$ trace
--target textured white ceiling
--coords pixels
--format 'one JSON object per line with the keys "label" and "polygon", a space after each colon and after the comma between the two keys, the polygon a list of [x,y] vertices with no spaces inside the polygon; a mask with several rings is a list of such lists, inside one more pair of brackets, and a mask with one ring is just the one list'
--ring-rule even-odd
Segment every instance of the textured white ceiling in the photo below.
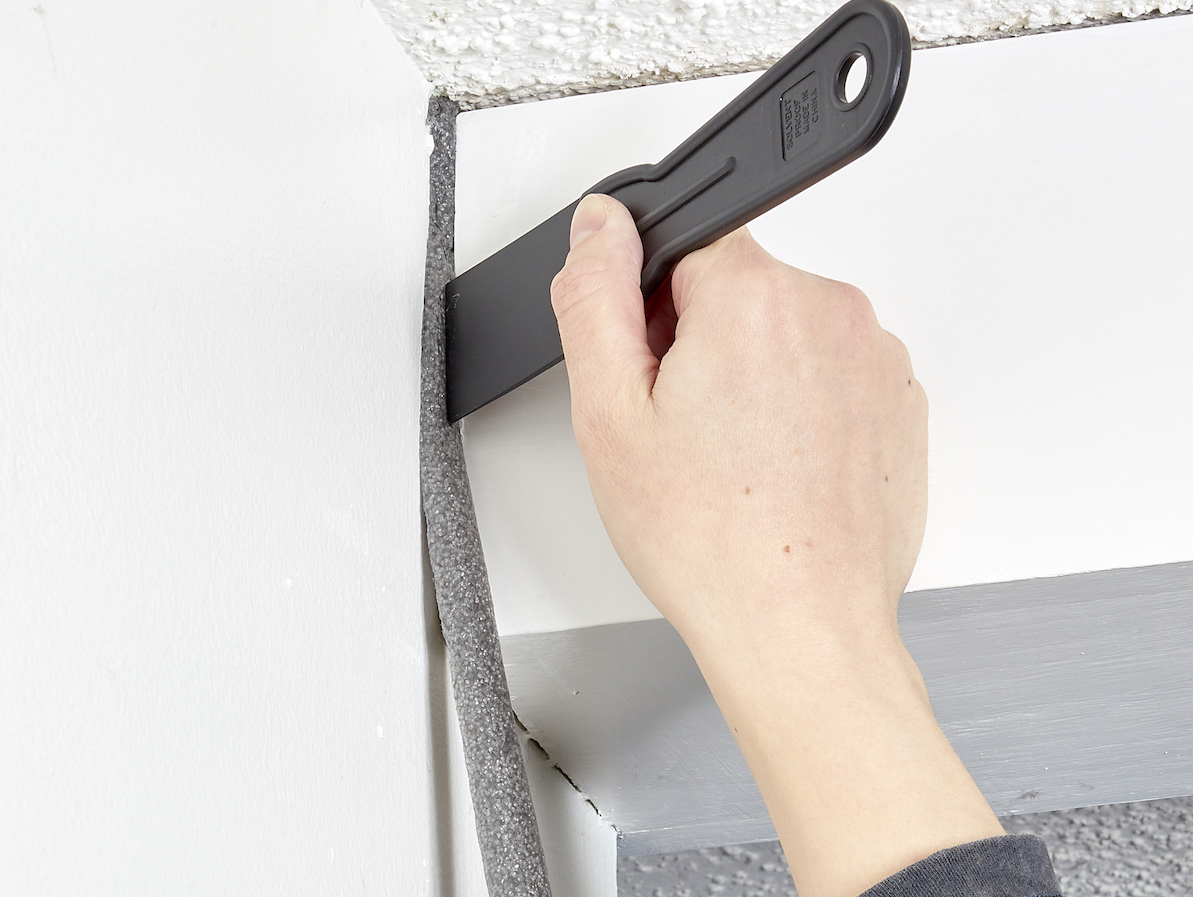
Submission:
{"label": "textured white ceiling", "polygon": [[[434,87],[469,108],[709,75],[766,68],[790,49],[844,0],[373,0],[399,40]],[[1193,0],[897,0],[918,46],[944,44],[1068,26],[1100,23],[1193,9]]]}

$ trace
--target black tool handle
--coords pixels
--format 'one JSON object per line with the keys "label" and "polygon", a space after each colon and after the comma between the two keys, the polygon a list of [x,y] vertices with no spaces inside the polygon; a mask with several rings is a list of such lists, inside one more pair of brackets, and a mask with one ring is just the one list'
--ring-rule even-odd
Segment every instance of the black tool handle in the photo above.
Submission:
{"label": "black tool handle", "polygon": [[[911,42],[900,12],[886,0],[850,0],[794,49],[660,163],[626,169],[596,184],[591,191],[611,194],[627,205],[637,222],[644,248],[643,292],[648,298],[664,281],[671,267],[688,253],[709,244],[847,164],[875,145],[890,125],[906,90]],[[542,372],[563,358],[560,338],[550,300],[550,285],[568,253],[570,223],[578,200],[445,286],[446,410],[453,422]],[[867,79],[858,96],[845,99],[846,71],[864,59]]]}
{"label": "black tool handle", "polygon": [[[877,143],[889,127],[906,92],[911,52],[910,34],[898,9],[884,0],[851,0],[661,162],[625,169],[601,181],[588,192],[610,194],[627,206],[638,224],[644,247],[643,294],[648,297],[663,283],[670,268],[686,254],[711,243],[858,158]],[[865,64],[865,84],[850,103],[845,97],[846,76],[851,66]]]}

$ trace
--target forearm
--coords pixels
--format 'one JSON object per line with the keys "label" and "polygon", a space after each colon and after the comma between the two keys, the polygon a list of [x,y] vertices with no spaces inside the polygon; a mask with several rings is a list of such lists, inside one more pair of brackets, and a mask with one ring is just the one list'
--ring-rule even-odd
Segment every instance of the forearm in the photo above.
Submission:
{"label": "forearm", "polygon": [[1003,828],[936,723],[920,673],[896,635],[844,635],[804,630],[760,634],[720,632],[715,643],[692,638],[698,662],[745,756],[774,821],[801,897],[853,897],[908,865],[950,846],[1002,834]]}

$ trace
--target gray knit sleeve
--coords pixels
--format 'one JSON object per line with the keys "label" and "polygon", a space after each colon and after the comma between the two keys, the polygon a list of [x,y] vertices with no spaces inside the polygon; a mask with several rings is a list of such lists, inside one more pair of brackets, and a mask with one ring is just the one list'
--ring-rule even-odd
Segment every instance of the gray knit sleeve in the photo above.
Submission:
{"label": "gray knit sleeve", "polygon": [[991,838],[956,846],[936,853],[906,868],[869,889],[860,897],[1062,897],[1045,843],[1034,835],[1009,835]]}

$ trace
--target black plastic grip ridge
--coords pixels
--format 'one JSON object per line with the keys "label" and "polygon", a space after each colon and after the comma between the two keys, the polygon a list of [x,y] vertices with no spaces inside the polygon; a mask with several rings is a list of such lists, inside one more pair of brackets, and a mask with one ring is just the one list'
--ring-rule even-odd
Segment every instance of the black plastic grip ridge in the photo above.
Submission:
{"label": "black plastic grip ridge", "polygon": [[[686,254],[711,243],[858,158],[875,145],[889,128],[906,90],[911,52],[910,37],[900,12],[885,0],[850,0],[661,162],[628,168],[601,181],[587,192],[610,194],[626,205],[636,220],[644,248],[643,295],[648,296],[663,283],[670,268]],[[550,298],[550,282],[566,260],[573,203],[510,245],[450,282],[446,289],[448,418],[455,421],[531,378],[563,358]],[[857,95],[846,99],[846,73],[863,58],[866,76]]]}
{"label": "black plastic grip ridge", "polygon": [[[649,296],[664,280],[669,269],[685,255],[712,242],[848,164],[876,144],[891,124],[905,91],[911,47],[908,32],[897,9],[882,0],[855,0],[837,11],[800,44],[661,162],[623,170],[594,186],[589,192],[610,194],[627,206],[637,221],[644,245],[643,294]],[[852,104],[845,103],[844,78],[837,75],[859,55],[865,58],[868,82]]]}

